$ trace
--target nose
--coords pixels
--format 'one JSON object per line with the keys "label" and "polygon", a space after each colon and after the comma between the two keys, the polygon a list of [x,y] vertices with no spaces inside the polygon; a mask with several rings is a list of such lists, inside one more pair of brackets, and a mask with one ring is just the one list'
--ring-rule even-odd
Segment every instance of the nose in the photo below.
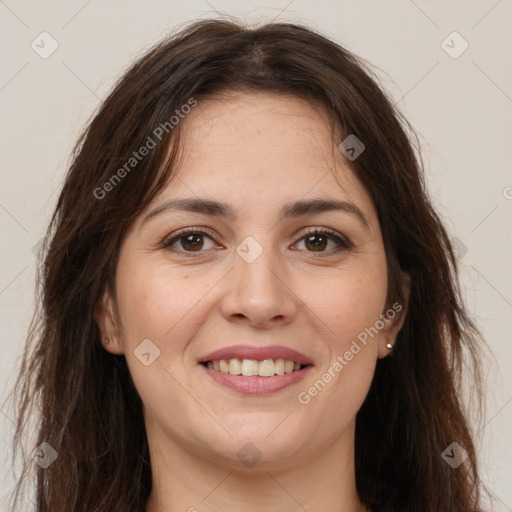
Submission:
{"label": "nose", "polygon": [[282,268],[278,268],[278,263],[269,250],[265,250],[255,261],[249,263],[235,254],[234,269],[228,274],[228,288],[222,301],[221,310],[224,317],[231,322],[246,323],[259,328],[267,328],[290,323],[297,313],[298,298],[287,280]]}

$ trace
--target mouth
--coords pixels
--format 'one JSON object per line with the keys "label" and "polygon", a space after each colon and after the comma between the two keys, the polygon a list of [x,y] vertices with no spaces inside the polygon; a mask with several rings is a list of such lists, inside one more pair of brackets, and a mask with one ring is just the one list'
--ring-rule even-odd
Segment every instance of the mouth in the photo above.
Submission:
{"label": "mouth", "polygon": [[231,358],[232,359],[224,359],[202,362],[201,364],[207,368],[216,372],[238,376],[249,377],[263,377],[268,378],[276,376],[294,373],[302,370],[312,365],[308,364],[302,364],[296,361],[281,358],[273,359],[262,359],[264,360]]}
{"label": "mouth", "polygon": [[222,348],[214,351],[198,360],[199,365],[214,382],[242,394],[249,395],[266,395],[277,392],[302,380],[314,365],[312,360],[308,356],[288,347],[275,345],[265,346],[236,345]]}

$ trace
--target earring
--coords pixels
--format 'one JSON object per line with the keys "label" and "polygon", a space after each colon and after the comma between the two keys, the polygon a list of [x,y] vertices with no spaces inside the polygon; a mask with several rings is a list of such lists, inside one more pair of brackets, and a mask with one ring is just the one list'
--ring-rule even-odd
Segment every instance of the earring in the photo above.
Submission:
{"label": "earring", "polygon": [[105,339],[104,343],[107,344],[109,344],[109,339],[107,339],[109,338]]}
{"label": "earring", "polygon": [[393,345],[389,343],[387,343],[386,346],[387,349],[391,350],[393,349]]}

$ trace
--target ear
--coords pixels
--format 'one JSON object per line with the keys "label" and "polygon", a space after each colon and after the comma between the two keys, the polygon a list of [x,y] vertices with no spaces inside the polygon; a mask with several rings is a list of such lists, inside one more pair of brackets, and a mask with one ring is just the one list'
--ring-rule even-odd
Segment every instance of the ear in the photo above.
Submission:
{"label": "ear", "polygon": [[393,348],[389,348],[388,344],[394,346],[397,337],[405,321],[408,305],[410,293],[411,280],[409,274],[402,272],[401,275],[403,300],[403,304],[398,302],[393,303],[381,316],[384,326],[380,331],[378,340],[378,358],[381,359],[392,354]]}
{"label": "ear", "polygon": [[[116,311],[115,302],[109,287],[107,286],[97,304],[95,310],[95,317],[100,333],[100,341],[103,348],[113,354],[123,354],[124,352],[120,335],[119,322],[116,315]],[[104,342],[108,339],[108,343]]]}

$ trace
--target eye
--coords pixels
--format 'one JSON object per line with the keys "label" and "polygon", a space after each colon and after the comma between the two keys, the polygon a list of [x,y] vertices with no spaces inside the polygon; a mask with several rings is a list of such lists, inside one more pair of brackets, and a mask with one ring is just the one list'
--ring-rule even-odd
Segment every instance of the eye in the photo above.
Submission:
{"label": "eye", "polygon": [[[210,235],[204,231],[194,228],[186,228],[174,234],[163,243],[162,247],[181,252],[189,253],[194,252],[201,252],[205,250],[211,249],[216,246],[211,235]],[[208,239],[210,243],[205,243],[205,239]],[[177,244],[178,248],[172,248]]]}
{"label": "eye", "polygon": [[[162,248],[171,250],[175,252],[179,252],[188,256],[211,249],[219,247],[213,239],[213,235],[203,230],[196,228],[185,228],[173,234],[163,242]],[[350,249],[352,246],[348,240],[334,231],[326,228],[310,228],[295,245],[296,246],[303,242],[306,251],[322,254],[329,255]]]}
{"label": "eye", "polygon": [[[303,242],[306,252],[327,253],[331,254],[350,249],[351,245],[349,241],[334,231],[324,228],[312,228],[300,239],[299,244]],[[326,250],[329,246],[331,244],[330,250]]]}

